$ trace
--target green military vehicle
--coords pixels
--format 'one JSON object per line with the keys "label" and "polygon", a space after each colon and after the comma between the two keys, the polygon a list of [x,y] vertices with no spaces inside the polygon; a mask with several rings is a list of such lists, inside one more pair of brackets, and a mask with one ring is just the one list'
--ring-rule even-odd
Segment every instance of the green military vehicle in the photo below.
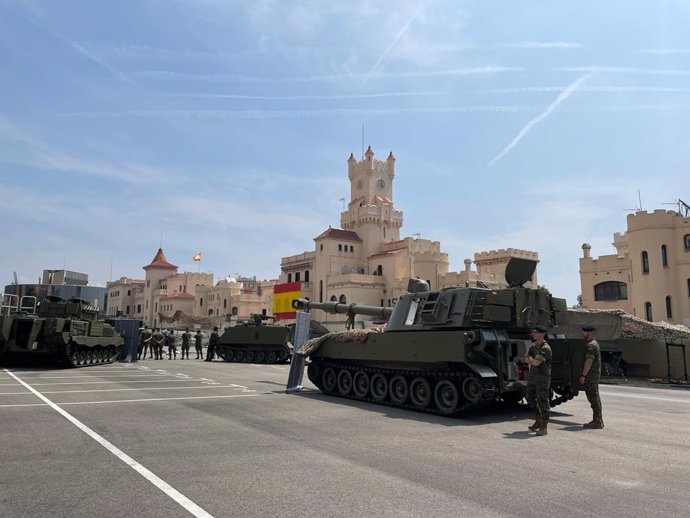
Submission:
{"label": "green military vehicle", "polygon": [[15,295],[3,294],[0,306],[0,363],[14,358],[19,359],[37,359],[47,360],[61,367],[79,367],[113,362],[124,342],[123,338],[115,332],[114,328],[100,318],[99,310],[85,301],[78,299],[63,300],[59,297],[52,296],[38,303],[35,297],[22,297],[20,301]]}
{"label": "green military vehicle", "polygon": [[557,330],[566,317],[566,301],[553,297],[546,290],[522,287],[536,269],[536,261],[513,258],[506,267],[507,288],[493,289],[463,287],[430,291],[427,282],[417,279],[410,279],[407,293],[399,297],[393,308],[339,304],[334,302],[318,303],[299,299],[292,302],[295,309],[321,309],[328,312],[347,314],[353,319],[356,314],[389,318],[384,330],[354,330],[331,334],[305,342],[297,353],[309,357],[308,377],[323,393],[414,410],[453,416],[497,402],[517,403],[525,396],[527,367],[523,359],[530,345],[529,332],[536,323],[549,326],[547,340],[553,349],[552,390],[559,396],[550,401],[553,407],[578,395],[578,377],[581,370],[584,343],[583,339],[569,339]]}

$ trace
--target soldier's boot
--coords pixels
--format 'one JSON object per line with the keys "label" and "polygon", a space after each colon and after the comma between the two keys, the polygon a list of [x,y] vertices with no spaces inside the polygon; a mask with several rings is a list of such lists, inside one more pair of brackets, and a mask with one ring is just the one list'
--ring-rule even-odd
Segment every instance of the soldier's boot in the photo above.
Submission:
{"label": "soldier's boot", "polygon": [[528,426],[529,431],[534,431],[538,430],[541,426],[541,416],[537,414],[536,416],[535,414],[535,421],[533,425]]}
{"label": "soldier's boot", "polygon": [[541,420],[541,425],[537,431],[536,430],[536,435],[539,436],[544,436],[548,435],[547,427],[548,423],[548,420]]}
{"label": "soldier's boot", "polygon": [[594,416],[593,420],[589,423],[583,424],[583,427],[589,429],[603,429],[604,425],[603,420],[601,416]]}

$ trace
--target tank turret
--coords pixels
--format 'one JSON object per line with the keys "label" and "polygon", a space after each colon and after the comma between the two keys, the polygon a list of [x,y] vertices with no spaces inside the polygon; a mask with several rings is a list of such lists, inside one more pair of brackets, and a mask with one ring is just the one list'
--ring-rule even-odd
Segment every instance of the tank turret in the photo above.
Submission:
{"label": "tank turret", "polygon": [[331,313],[371,315],[389,319],[383,331],[332,333],[317,340],[309,340],[297,352],[311,358],[308,374],[311,381],[324,392],[351,398],[447,415],[453,415],[498,401],[517,402],[525,396],[527,366],[522,361],[530,345],[529,331],[536,324],[546,325],[550,330],[548,341],[553,350],[552,389],[561,396],[551,402],[556,405],[577,395],[577,377],[581,367],[583,340],[568,340],[558,329],[558,325],[565,322],[566,301],[553,297],[545,288],[524,288],[536,269],[536,261],[512,258],[506,268],[506,281],[509,287],[498,289],[461,287],[430,291],[427,282],[412,278],[408,284],[408,293],[399,296],[393,308],[362,306],[355,304],[315,303],[298,299],[292,302],[295,309],[321,309]]}

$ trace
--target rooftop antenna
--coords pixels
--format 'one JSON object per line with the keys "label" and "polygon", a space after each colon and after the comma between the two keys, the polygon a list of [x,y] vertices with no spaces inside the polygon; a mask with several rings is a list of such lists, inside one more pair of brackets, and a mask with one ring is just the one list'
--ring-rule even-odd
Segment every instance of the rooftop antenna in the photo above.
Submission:
{"label": "rooftop antenna", "polygon": [[638,187],[638,206],[633,209],[632,208],[622,209],[626,211],[639,212],[643,210],[642,206],[640,190]]}
{"label": "rooftop antenna", "polygon": [[676,201],[668,203],[662,203],[665,205],[673,205],[677,207],[677,211],[681,216],[686,217],[690,217],[690,206],[680,199],[677,199]]}
{"label": "rooftop antenna", "polygon": [[361,152],[362,159],[364,159],[365,151],[365,127],[363,123],[362,125],[362,140],[361,144],[362,154]]}

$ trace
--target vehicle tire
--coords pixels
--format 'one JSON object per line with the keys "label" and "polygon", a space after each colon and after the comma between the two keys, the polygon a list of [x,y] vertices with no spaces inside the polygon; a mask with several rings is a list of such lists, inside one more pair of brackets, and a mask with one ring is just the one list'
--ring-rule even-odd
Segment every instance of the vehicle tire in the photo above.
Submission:
{"label": "vehicle tire", "polygon": [[354,374],[353,381],[353,391],[356,396],[360,398],[366,398],[369,391],[370,385],[370,381],[369,377],[367,373],[363,371],[358,371]]}
{"label": "vehicle tire", "polygon": [[409,385],[406,379],[401,375],[396,375],[390,380],[389,385],[389,395],[392,402],[398,405],[404,405],[409,395]]}
{"label": "vehicle tire", "polygon": [[472,377],[467,377],[462,383],[462,389],[463,395],[466,400],[471,403],[476,403],[479,399],[481,395],[482,391],[481,387],[479,383],[476,378]]}
{"label": "vehicle tire", "polygon": [[322,376],[322,380],[323,392],[328,394],[333,393],[336,388],[337,384],[337,376],[335,371],[332,367],[327,367],[323,372]]}
{"label": "vehicle tire", "polygon": [[373,399],[379,402],[385,400],[388,394],[388,380],[385,375],[380,373],[376,373],[371,377],[370,386],[371,395]]}
{"label": "vehicle tire", "polygon": [[442,379],[437,382],[434,391],[434,399],[437,409],[444,414],[451,414],[458,408],[459,400],[460,399],[458,390],[455,384],[451,381],[447,379]]}
{"label": "vehicle tire", "polygon": [[432,392],[430,384],[424,377],[415,377],[410,384],[410,400],[413,406],[421,409],[429,407],[432,397]]}
{"label": "vehicle tire", "polygon": [[337,382],[337,386],[338,392],[342,395],[348,395],[352,391],[353,383],[353,378],[351,372],[347,369],[343,369],[338,373]]}

